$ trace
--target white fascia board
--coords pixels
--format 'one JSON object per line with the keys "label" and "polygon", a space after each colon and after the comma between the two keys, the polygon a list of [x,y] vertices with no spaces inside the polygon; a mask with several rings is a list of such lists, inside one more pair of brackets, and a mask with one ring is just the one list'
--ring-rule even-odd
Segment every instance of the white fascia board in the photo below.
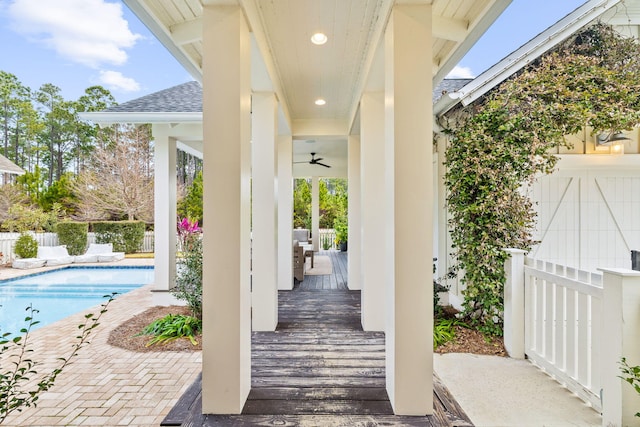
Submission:
{"label": "white fascia board", "polygon": [[510,4],[513,0],[496,0],[481,17],[469,32],[461,43],[455,48],[454,52],[445,59],[444,63],[440,64],[439,68],[433,78],[433,85],[434,87],[448,75],[452,70],[493,23],[504,11]]}
{"label": "white fascia board", "polygon": [[79,113],[81,119],[90,121],[97,124],[108,125],[118,123],[133,123],[137,124],[158,123],[175,123],[202,122],[202,112],[196,112],[181,113],[177,112],[91,112]]}
{"label": "white fascia board", "polygon": [[[620,2],[620,0],[590,0],[535,37],[502,60],[484,72],[475,79],[459,90],[459,96],[461,104],[466,106],[478,99],[531,62],[556,46],[583,27],[593,21]],[[447,112],[442,110],[441,114]]]}
{"label": "white fascia board", "polygon": [[155,19],[153,15],[145,6],[145,0],[122,0],[125,4],[151,32],[162,44],[169,52],[186,70],[196,81],[202,83],[202,70],[200,64],[195,64],[191,59],[179,46],[173,39],[170,30]]}

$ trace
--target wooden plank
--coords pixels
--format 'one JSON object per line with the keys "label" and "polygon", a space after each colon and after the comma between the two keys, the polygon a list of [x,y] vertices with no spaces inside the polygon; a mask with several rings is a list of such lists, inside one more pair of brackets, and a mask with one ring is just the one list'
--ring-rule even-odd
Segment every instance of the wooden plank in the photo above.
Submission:
{"label": "wooden plank", "polygon": [[207,415],[203,417],[203,422],[199,427],[221,426],[234,427],[245,427],[249,425],[258,426],[274,426],[287,427],[310,426],[336,427],[353,426],[365,426],[369,427],[386,426],[392,427],[396,426],[413,427],[429,427],[433,426],[438,427],[445,424],[432,424],[433,417],[412,417],[381,415],[272,415],[253,415],[249,416],[239,415]]}
{"label": "wooden plank", "polygon": [[341,400],[248,400],[245,405],[242,412],[243,415],[285,415],[289,414],[304,415],[318,414],[335,415],[393,415],[393,410],[389,401],[373,401]]}
{"label": "wooden plank", "polygon": [[473,425],[469,417],[444,385],[439,377],[434,373],[433,377],[434,385],[434,399],[437,399],[441,403],[447,414],[448,419],[452,424],[454,426],[473,426]]}
{"label": "wooden plank", "polygon": [[385,387],[380,387],[376,388],[372,387],[328,387],[324,388],[320,387],[305,388],[285,387],[276,387],[272,388],[253,388],[250,393],[248,399],[251,400],[262,400],[266,399],[271,400],[297,399],[302,400],[320,399],[327,400],[376,400],[388,401],[388,397]]}
{"label": "wooden plank", "polygon": [[160,426],[180,426],[189,413],[196,400],[200,398],[201,390],[202,373],[200,373],[194,382],[189,387],[161,422]]}
{"label": "wooden plank", "polygon": [[280,377],[256,377],[252,379],[252,387],[277,387],[281,386],[286,387],[386,387],[386,382],[384,377],[290,377],[286,378]]}
{"label": "wooden plank", "polygon": [[284,364],[284,366],[252,367],[252,376],[257,377],[304,376],[333,378],[342,377],[350,377],[354,378],[361,377],[365,377],[369,378],[378,377],[385,378],[385,368],[360,367],[336,368],[312,367],[291,367]]}
{"label": "wooden plank", "polygon": [[[360,321],[360,292],[334,289],[346,285],[346,254],[329,254],[335,261],[332,277],[310,276],[306,286],[318,288],[311,290],[302,290],[302,284],[297,284],[295,291],[279,291],[279,324],[276,332],[256,332],[252,334],[252,387],[242,415],[202,415],[201,394],[184,394],[180,406],[190,408],[181,425],[190,427],[263,425],[296,426],[343,426],[347,425],[388,426],[468,426],[464,413],[440,381],[435,381],[434,396],[434,415],[419,417],[395,417],[386,392],[385,365],[385,333],[363,332]],[[198,382],[191,386],[200,390],[202,384]]]}

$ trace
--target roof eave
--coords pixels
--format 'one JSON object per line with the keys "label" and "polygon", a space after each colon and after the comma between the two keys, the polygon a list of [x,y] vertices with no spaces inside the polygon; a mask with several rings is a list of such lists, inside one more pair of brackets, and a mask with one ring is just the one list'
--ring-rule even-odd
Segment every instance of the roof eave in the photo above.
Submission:
{"label": "roof eave", "polygon": [[88,112],[79,114],[81,119],[90,121],[97,124],[108,125],[119,123],[146,124],[163,123],[177,123],[202,122],[202,112]]}
{"label": "roof eave", "polygon": [[590,0],[541,33],[499,62],[481,74],[474,80],[458,91],[457,102],[447,104],[443,102],[440,110],[436,113],[434,109],[436,116],[444,114],[460,102],[464,107],[478,99],[531,62],[556,46],[580,29],[597,18],[620,2],[620,0]]}

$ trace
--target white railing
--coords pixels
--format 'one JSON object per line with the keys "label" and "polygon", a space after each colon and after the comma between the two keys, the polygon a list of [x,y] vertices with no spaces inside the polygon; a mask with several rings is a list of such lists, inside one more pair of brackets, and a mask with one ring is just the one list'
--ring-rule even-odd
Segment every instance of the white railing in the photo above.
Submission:
{"label": "white railing", "polygon": [[525,352],[528,358],[598,411],[602,409],[600,394],[601,390],[600,365],[602,346],[602,305],[603,293],[601,273],[592,273],[541,261],[534,261],[528,258],[525,261]]}
{"label": "white railing", "polygon": [[624,356],[631,367],[640,365],[640,293],[640,272],[626,269],[598,269],[602,272],[594,273],[525,258],[524,250],[506,249],[510,256],[505,263],[506,279],[504,297],[504,344],[510,356],[516,358],[528,358],[586,402],[602,413],[602,425],[635,425],[640,398],[632,386],[622,379],[620,362]]}
{"label": "white railing", "polygon": [[319,238],[320,236],[319,244],[319,248],[324,250],[331,249],[335,249],[336,247],[335,242],[336,238],[336,234],[334,229],[319,229]]}
{"label": "white railing", "polygon": [[[11,262],[15,257],[14,250],[15,243],[21,233],[13,233],[5,232],[0,234],[0,253],[2,253],[2,258],[0,258],[0,263],[6,264]],[[39,246],[54,246],[59,244],[57,233],[34,233],[33,235],[38,243]],[[141,251],[147,253],[154,252],[154,233],[151,231],[146,231],[143,242],[143,247]],[[88,233],[88,244],[95,243],[95,233]]]}

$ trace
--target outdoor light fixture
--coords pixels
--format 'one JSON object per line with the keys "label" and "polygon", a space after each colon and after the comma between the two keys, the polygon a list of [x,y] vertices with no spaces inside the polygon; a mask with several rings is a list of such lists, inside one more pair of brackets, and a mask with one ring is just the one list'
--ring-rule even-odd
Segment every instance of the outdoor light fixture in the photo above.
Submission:
{"label": "outdoor light fixture", "polygon": [[596,137],[596,146],[611,145],[617,145],[621,144],[625,141],[631,139],[627,137],[622,133],[616,133],[612,132],[607,134],[598,134]]}
{"label": "outdoor light fixture", "polygon": [[622,133],[616,132],[610,132],[612,133],[600,134],[596,135],[595,142],[596,140],[596,149],[601,148],[609,147],[609,154],[619,155],[624,153],[624,142],[631,139],[627,137]]}
{"label": "outdoor light fixture", "polygon": [[322,45],[326,43],[328,39],[326,35],[323,33],[318,32],[318,33],[313,34],[311,38],[311,42],[316,45]]}
{"label": "outdoor light fixture", "polygon": [[326,101],[324,99],[320,98],[315,101],[315,105],[322,106],[326,104]]}

